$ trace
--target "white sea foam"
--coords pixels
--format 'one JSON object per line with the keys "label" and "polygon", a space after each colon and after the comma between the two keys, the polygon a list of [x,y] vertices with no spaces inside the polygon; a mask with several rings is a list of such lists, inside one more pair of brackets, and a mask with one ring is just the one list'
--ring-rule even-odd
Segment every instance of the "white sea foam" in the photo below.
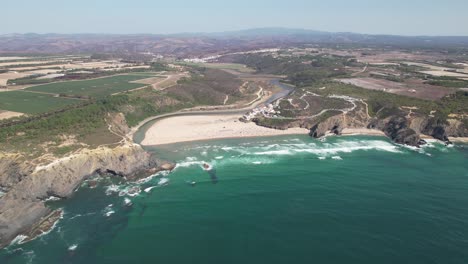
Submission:
{"label": "white sea foam", "polygon": [[252,162],[252,164],[255,164],[258,165],[263,163],[260,161],[256,161]]}
{"label": "white sea foam", "polygon": [[335,156],[331,157],[333,160],[341,160],[343,159],[339,156]]}
{"label": "white sea foam", "polygon": [[124,205],[128,206],[132,204],[132,202],[129,198],[125,197],[127,198],[124,198]]}
{"label": "white sea foam", "polygon": [[109,196],[110,195],[117,193],[120,191],[120,187],[117,185],[113,184],[109,186],[106,189],[105,194]]}
{"label": "white sea foam", "polygon": [[181,167],[188,167],[196,165],[199,165],[203,163],[200,161],[191,161],[189,162],[182,162],[177,164],[176,167],[176,168]]}
{"label": "white sea foam", "polygon": [[75,251],[77,249],[78,245],[76,244],[74,244],[68,247],[69,252],[70,251]]}
{"label": "white sea foam", "polygon": [[159,186],[166,185],[168,184],[169,180],[168,178],[161,178],[158,183]]}
{"label": "white sea foam", "polygon": [[321,156],[317,158],[320,160],[325,160],[327,158],[325,157]]}
{"label": "white sea foam", "polygon": [[260,152],[256,152],[253,154],[258,155],[293,155],[294,153],[292,151],[285,149],[281,150],[275,150]]}
{"label": "white sea foam", "polygon": [[335,143],[325,143],[321,144],[311,143],[304,143],[274,144],[269,146],[258,148],[254,148],[254,155],[275,155],[279,156],[286,155],[293,155],[297,153],[308,153],[323,156],[329,156],[341,153],[349,153],[360,150],[363,151],[373,150],[399,153],[400,151],[397,146],[384,141],[372,140],[368,141],[339,141]]}
{"label": "white sea foam", "polygon": [[224,156],[217,156],[219,157],[215,157],[215,159],[220,160],[224,158]]}
{"label": "white sea foam", "polygon": [[115,213],[115,211],[111,210],[109,212],[108,210],[105,214],[106,217],[110,217],[111,215]]}
{"label": "white sea foam", "polygon": [[[24,243],[24,240],[28,239],[29,237],[25,235],[18,235],[10,242],[10,246],[13,245],[19,245]],[[36,239],[43,236],[48,234],[53,231],[56,227],[59,221],[60,220],[58,220],[53,223],[53,225],[45,232],[43,232],[34,238],[35,239]],[[59,219],[63,219],[63,214],[64,216],[63,210]]]}
{"label": "white sea foam", "polygon": [[113,204],[110,204],[106,206],[107,207],[103,209],[103,215],[107,217],[108,217],[115,213],[115,211],[111,208],[113,208]]}
{"label": "white sea foam", "polygon": [[235,149],[232,147],[228,147],[224,146],[226,147],[221,147],[221,149],[225,151],[229,151]]}
{"label": "white sea foam", "polygon": [[139,195],[141,191],[140,187],[138,186],[128,186],[119,192],[119,196],[127,196],[134,197]]}
{"label": "white sea foam", "polygon": [[55,196],[51,196],[46,199],[45,198],[46,203],[48,201],[58,201],[62,199],[60,198]]}
{"label": "white sea foam", "polygon": [[36,238],[46,235],[50,233],[56,228],[58,223],[59,223],[60,219],[63,219],[64,214],[62,209],[62,211],[61,214],[58,220],[56,220],[50,228],[51,229],[49,229],[45,232],[44,232],[36,237]]}
{"label": "white sea foam", "polygon": [[145,192],[147,193],[152,192],[150,191],[158,186],[152,186],[147,188],[145,188],[144,191]]}
{"label": "white sea foam", "polygon": [[79,217],[84,216],[80,214],[76,214],[78,215],[75,215],[68,220],[72,220]]}
{"label": "white sea foam", "polygon": [[11,241],[10,245],[19,245],[23,243],[26,238],[27,240],[28,236],[23,235],[19,235],[17,236]]}
{"label": "white sea foam", "polygon": [[87,216],[97,214],[94,212],[90,212],[92,213],[88,213],[84,215],[80,214],[77,214],[69,218],[69,220],[72,220],[79,217]]}
{"label": "white sea foam", "polygon": [[160,171],[155,174],[151,175],[148,177],[141,179],[135,182],[138,184],[141,184],[146,183],[152,180],[153,178],[158,177],[164,177],[168,175],[169,175],[170,171]]}

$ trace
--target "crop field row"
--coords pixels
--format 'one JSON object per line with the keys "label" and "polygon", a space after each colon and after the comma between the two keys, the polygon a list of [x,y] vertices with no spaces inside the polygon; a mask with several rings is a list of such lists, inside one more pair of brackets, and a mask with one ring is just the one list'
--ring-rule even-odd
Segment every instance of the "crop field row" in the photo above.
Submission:
{"label": "crop field row", "polygon": [[0,110],[4,110],[30,114],[37,114],[60,109],[70,105],[79,103],[84,101],[78,99],[58,97],[59,94],[71,96],[88,96],[94,98],[102,98],[116,93],[130,90],[144,86],[144,83],[134,83],[136,81],[156,76],[155,74],[145,74],[136,74],[120,75],[109,77],[89,80],[61,82],[47,84],[30,87],[23,90],[0,92]]}
{"label": "crop field row", "polygon": [[34,114],[46,112],[63,108],[69,105],[76,104],[82,102],[82,100],[55,97],[51,95],[36,93],[21,91],[11,91],[7,92],[0,92],[0,109],[5,110],[29,114]]}
{"label": "crop field row", "polygon": [[87,96],[97,98],[108,96],[115,93],[122,92],[138,88],[144,86],[144,84],[134,83],[130,83],[141,79],[153,77],[155,76],[151,74],[131,75],[119,75],[110,77],[79,81],[60,82],[30,87],[25,90],[57,94],[61,94],[81,96]]}

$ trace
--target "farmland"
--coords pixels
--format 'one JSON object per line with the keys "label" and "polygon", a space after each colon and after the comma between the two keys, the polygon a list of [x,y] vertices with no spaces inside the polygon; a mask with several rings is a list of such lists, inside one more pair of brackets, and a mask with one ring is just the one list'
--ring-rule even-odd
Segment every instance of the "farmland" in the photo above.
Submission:
{"label": "farmland", "polygon": [[34,93],[22,91],[10,91],[8,92],[2,92],[0,95],[0,109],[5,110],[24,113],[30,114],[34,114],[46,112],[63,108],[69,105],[76,104],[82,102],[82,100],[62,98],[56,97],[46,94]]}
{"label": "farmland", "polygon": [[236,63],[202,63],[182,62],[184,63],[180,63],[180,65],[184,65],[192,67],[201,67],[215,69],[233,70],[236,71],[243,73],[250,73],[254,72],[254,69],[248,67],[242,64]]}
{"label": "farmland", "polygon": [[145,75],[121,75],[103,78],[94,79],[90,80],[78,81],[61,82],[42,85],[32,87],[25,89],[31,91],[42,92],[54,94],[64,94],[72,96],[87,96],[97,98],[107,96],[116,93],[130,90],[145,86],[144,84],[134,83],[134,81],[154,76],[150,74]]}

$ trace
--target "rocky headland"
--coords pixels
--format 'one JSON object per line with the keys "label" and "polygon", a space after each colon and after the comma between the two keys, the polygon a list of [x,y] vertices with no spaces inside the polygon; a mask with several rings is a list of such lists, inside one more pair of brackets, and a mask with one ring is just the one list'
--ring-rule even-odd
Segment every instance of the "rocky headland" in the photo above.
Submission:
{"label": "rocky headland", "polygon": [[264,118],[256,118],[252,120],[258,125],[284,130],[290,128],[299,127],[308,129],[310,137],[319,138],[330,134],[341,135],[344,129],[366,129],[382,131],[386,136],[396,143],[419,147],[425,143],[424,138],[433,138],[444,142],[450,144],[452,140],[468,137],[468,127],[462,122],[456,119],[449,119],[446,121],[439,121],[437,118],[420,114],[414,114],[410,115],[402,111],[396,114],[383,117],[379,116],[371,117],[368,115],[365,104],[357,104],[356,108],[352,111],[341,113],[334,113],[325,118],[321,116],[317,118],[302,118],[273,123]]}
{"label": "rocky headland", "polygon": [[16,236],[21,235],[27,236],[26,241],[46,231],[47,227],[51,227],[58,218],[58,213],[54,212],[45,205],[45,200],[50,197],[63,198],[69,198],[85,179],[97,173],[102,174],[110,174],[132,180],[148,176],[162,170],[170,170],[174,169],[174,164],[162,161],[146,151],[139,145],[131,143],[125,143],[114,148],[106,147],[100,147],[92,150],[84,149],[48,164],[35,165],[34,160],[30,161],[20,154],[0,154],[0,185],[4,193],[0,200],[0,248],[9,244]]}

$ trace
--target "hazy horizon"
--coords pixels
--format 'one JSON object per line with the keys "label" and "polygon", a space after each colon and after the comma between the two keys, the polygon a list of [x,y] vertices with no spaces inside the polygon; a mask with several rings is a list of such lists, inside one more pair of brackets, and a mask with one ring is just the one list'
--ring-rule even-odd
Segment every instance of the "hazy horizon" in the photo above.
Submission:
{"label": "hazy horizon", "polygon": [[125,33],[91,32],[77,32],[73,33],[61,32],[22,32],[0,33],[0,36],[18,34],[22,35],[31,34],[46,35],[50,34],[51,35],[55,34],[60,35],[130,35],[152,35],[156,36],[161,35],[161,36],[184,35],[208,35],[225,34],[248,31],[253,30],[268,30],[272,29],[283,30],[301,30],[313,32],[313,31],[327,33],[346,33],[368,35],[372,35],[379,36],[377,35],[388,36],[415,37],[468,37],[468,34],[464,35],[433,35],[425,34],[415,35],[395,34],[375,33],[371,33],[348,31],[327,31],[319,29],[300,28],[282,27],[279,26],[275,27],[274,26],[270,27],[246,28],[236,30],[214,31],[202,31],[182,32],[160,33],[155,32],[153,33],[145,32]]}
{"label": "hazy horizon", "polygon": [[25,33],[48,33],[71,34],[85,33],[104,34],[167,34],[224,32],[258,28],[278,28],[305,29],[332,32],[349,32],[365,34],[399,35],[408,36],[468,36],[468,28],[460,26],[468,23],[468,17],[465,13],[468,9],[468,1],[452,0],[427,4],[427,1],[416,0],[411,2],[402,0],[386,1],[357,0],[352,2],[339,0],[332,0],[325,2],[313,0],[291,0],[286,3],[262,0],[253,1],[241,0],[233,2],[220,2],[213,0],[201,0],[196,2],[180,1],[169,2],[144,0],[128,1],[119,0],[115,1],[104,0],[97,3],[90,0],[85,0],[78,2],[65,2],[56,0],[34,1],[19,0],[3,3],[3,20],[8,22],[0,30],[0,34]]}

